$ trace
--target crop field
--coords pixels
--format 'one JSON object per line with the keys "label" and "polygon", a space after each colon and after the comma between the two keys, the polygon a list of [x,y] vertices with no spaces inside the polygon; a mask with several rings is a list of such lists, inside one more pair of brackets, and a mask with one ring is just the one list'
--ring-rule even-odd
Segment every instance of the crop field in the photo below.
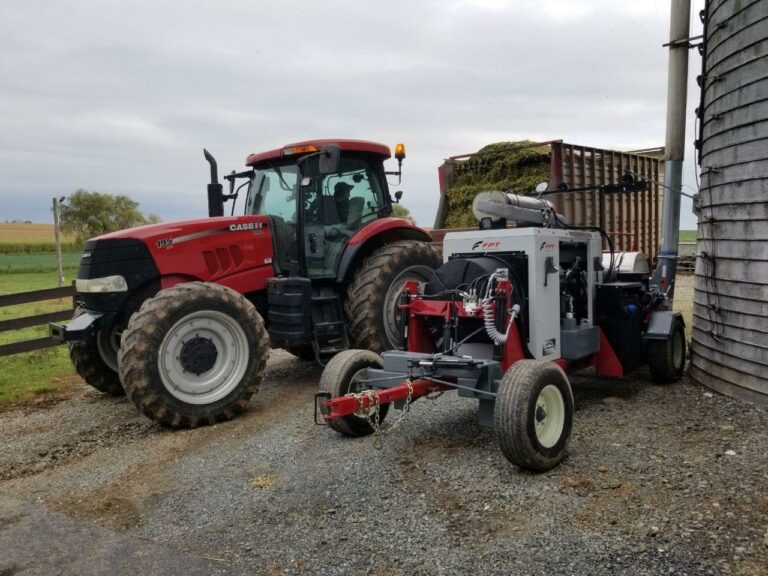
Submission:
{"label": "crop field", "polygon": [[[54,224],[24,223],[0,223],[0,243],[49,243],[53,244],[55,241]],[[73,239],[64,234],[63,241],[72,241]]]}

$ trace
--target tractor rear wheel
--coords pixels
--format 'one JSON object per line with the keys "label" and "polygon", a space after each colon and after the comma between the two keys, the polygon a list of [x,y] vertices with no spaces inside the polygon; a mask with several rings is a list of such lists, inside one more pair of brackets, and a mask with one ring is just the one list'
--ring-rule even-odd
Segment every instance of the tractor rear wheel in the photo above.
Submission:
{"label": "tractor rear wheel", "polygon": [[[119,378],[117,363],[117,352],[119,348],[119,333],[115,328],[107,332],[101,330],[95,337],[85,340],[73,342],[69,346],[69,355],[77,373],[86,383],[100,392],[115,396],[124,396],[125,392]],[[73,319],[79,316],[84,312],[79,306],[74,312]]]}
{"label": "tractor rear wheel", "polygon": [[240,294],[221,285],[199,282],[190,282],[168,289],[145,301],[138,313],[133,315],[123,335],[119,358],[121,380],[128,396],[145,416],[171,428],[186,428],[228,420],[247,410],[250,397],[258,390],[269,353],[269,339],[262,319],[252,304]]}
{"label": "tractor rear wheel", "polygon": [[520,467],[537,471],[546,471],[557,465],[565,456],[573,422],[574,404],[571,388],[567,377],[561,368],[552,362],[532,360],[521,360],[512,365],[505,373],[497,394],[494,413],[494,428],[500,450],[510,462]]}
{"label": "tractor rear wheel", "polygon": [[657,383],[669,383],[679,380],[684,372],[686,356],[686,346],[684,325],[680,318],[675,318],[669,338],[662,340],[647,340],[646,345],[646,356],[652,379]]}
{"label": "tractor rear wheel", "polygon": [[[365,350],[345,350],[332,358],[326,366],[321,376],[319,387],[320,391],[329,393],[332,399],[352,393],[358,393],[371,388],[358,380],[364,376],[366,368],[382,368],[383,364],[382,359],[378,354]],[[375,431],[367,418],[352,415],[326,421],[330,428],[342,434],[355,437],[369,435]],[[389,410],[389,404],[379,406],[379,423],[383,422]]]}
{"label": "tractor rear wheel", "polygon": [[345,309],[353,347],[380,353],[387,350],[402,349],[402,338],[398,305],[401,292],[406,281],[413,280],[423,283],[429,280],[440,263],[440,257],[429,243],[413,240],[402,240],[384,246],[374,251],[362,264],[356,272],[347,290]]}

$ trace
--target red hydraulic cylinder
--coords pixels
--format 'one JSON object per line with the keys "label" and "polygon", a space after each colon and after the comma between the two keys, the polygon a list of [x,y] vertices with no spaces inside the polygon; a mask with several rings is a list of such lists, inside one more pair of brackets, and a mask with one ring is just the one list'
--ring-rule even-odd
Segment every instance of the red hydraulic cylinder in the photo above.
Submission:
{"label": "red hydraulic cylinder", "polygon": [[[326,409],[322,411],[324,420],[329,420],[352,415],[361,408],[371,407],[374,403],[373,399],[367,394],[348,396],[342,396],[320,403]],[[411,400],[434,392],[454,389],[450,385],[438,383],[429,380],[419,379],[411,382]],[[409,395],[409,389],[407,381],[395,387],[375,391],[380,405],[407,399]]]}

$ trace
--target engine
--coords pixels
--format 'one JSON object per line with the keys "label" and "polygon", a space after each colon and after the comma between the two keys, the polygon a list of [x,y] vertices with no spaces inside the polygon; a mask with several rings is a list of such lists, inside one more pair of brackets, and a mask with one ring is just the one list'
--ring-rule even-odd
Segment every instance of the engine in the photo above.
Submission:
{"label": "engine", "polygon": [[524,357],[545,360],[562,359],[571,363],[591,358],[600,348],[600,327],[612,342],[627,370],[640,364],[644,315],[651,297],[648,286],[649,267],[646,258],[640,253],[603,254],[602,239],[598,232],[537,227],[456,232],[446,234],[444,245],[444,261],[424,288],[423,299],[432,302],[451,302],[442,309],[460,309],[453,317],[432,312],[425,319],[436,350],[485,359],[502,360],[512,325]]}

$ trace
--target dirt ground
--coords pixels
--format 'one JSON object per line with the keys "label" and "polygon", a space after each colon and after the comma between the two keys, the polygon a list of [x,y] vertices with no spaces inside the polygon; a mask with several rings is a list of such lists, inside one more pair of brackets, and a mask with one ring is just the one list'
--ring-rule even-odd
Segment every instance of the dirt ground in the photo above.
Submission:
{"label": "dirt ground", "polygon": [[278,350],[272,354],[265,383],[245,417],[212,427],[176,432],[167,431],[138,415],[129,401],[105,397],[72,380],[56,398],[0,412],[0,574],[238,573],[255,574],[725,574],[768,575],[768,411],[711,393],[686,381],[669,387],[649,384],[646,373],[617,383],[584,376],[573,378],[577,411],[569,459],[549,473],[536,475],[512,468],[497,451],[492,432],[477,426],[476,403],[449,394],[435,401],[418,401],[402,426],[375,451],[369,438],[347,439],[313,423],[311,405],[321,370]]}

